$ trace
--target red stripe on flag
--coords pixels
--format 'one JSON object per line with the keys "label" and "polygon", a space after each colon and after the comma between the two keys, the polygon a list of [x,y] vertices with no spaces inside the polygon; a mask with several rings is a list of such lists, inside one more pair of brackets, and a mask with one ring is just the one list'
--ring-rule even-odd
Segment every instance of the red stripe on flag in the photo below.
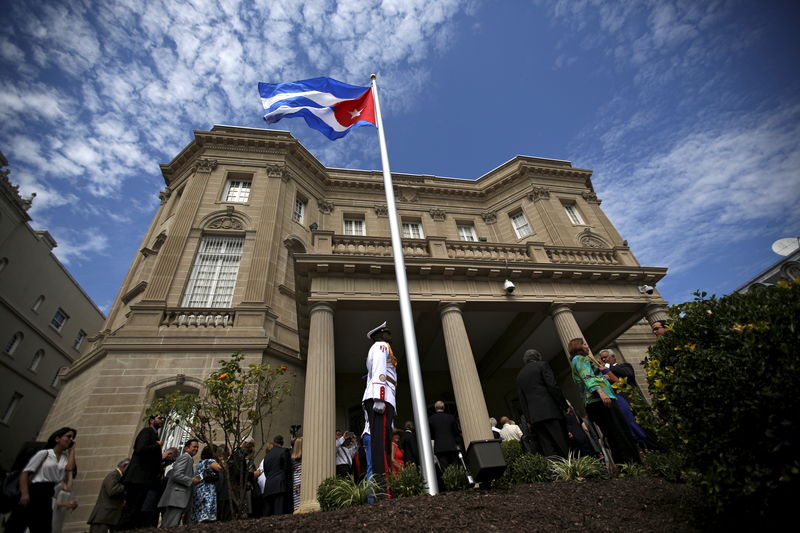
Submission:
{"label": "red stripe on flag", "polygon": [[334,114],[338,122],[343,126],[348,127],[359,121],[366,121],[376,125],[373,97],[371,88],[356,99],[341,101],[333,105]]}

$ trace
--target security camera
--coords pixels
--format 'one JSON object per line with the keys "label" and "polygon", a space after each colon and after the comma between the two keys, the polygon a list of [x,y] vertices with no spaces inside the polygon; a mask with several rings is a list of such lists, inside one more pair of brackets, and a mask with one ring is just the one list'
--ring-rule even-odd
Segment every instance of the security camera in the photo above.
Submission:
{"label": "security camera", "polygon": [[641,294],[645,294],[652,295],[654,291],[654,287],[649,285],[643,285],[638,287],[638,289]]}
{"label": "security camera", "polygon": [[514,291],[516,287],[515,286],[510,280],[506,279],[503,286],[506,293],[511,295]]}

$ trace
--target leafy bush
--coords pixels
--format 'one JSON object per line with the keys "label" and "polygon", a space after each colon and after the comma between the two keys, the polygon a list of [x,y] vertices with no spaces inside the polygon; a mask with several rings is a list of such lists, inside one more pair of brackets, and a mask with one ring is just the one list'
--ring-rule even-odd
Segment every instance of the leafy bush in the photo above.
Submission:
{"label": "leafy bush", "polygon": [[519,484],[525,484],[539,482],[552,481],[552,476],[548,459],[540,454],[529,454],[525,453],[516,458],[507,469],[511,471],[510,475],[512,483]]}
{"label": "leafy bush", "polygon": [[645,477],[651,474],[650,473],[644,464],[636,463],[625,463],[620,465],[619,466],[619,477],[624,477],[628,478],[637,477]]}
{"label": "leafy bush", "polygon": [[468,487],[468,483],[465,470],[461,464],[450,464],[444,471],[442,475],[442,480],[445,486],[448,491],[464,490]]}
{"label": "leafy bush", "polygon": [[520,441],[516,440],[506,440],[501,443],[502,453],[507,466],[509,465],[515,460],[523,454],[523,450]]}
{"label": "leafy bush", "polygon": [[334,476],[327,478],[319,485],[317,492],[317,498],[322,511],[330,511],[340,508],[336,506],[336,502],[333,496],[333,490],[341,478]]}
{"label": "leafy bush", "polygon": [[671,482],[679,482],[684,481],[684,477],[690,477],[686,469],[686,460],[680,452],[675,449],[670,451],[663,451],[651,452],[645,455],[644,462],[644,467],[649,475],[663,478]]}
{"label": "leafy bush", "polygon": [[608,477],[608,470],[602,461],[592,456],[579,456],[570,452],[566,458],[562,458],[548,459],[553,476],[558,480],[565,481],[582,481],[586,479],[600,479]]}
{"label": "leafy bush", "polygon": [[796,391],[800,378],[800,355],[798,351],[798,332],[800,328],[800,282],[781,282],[775,287],[718,298],[697,292],[695,300],[671,308],[672,323],[668,332],[651,347],[646,366],[654,407],[669,429],[679,453],[686,458],[687,466],[699,474],[694,480],[704,492],[707,500],[718,515],[772,518],[789,509],[790,495],[800,493],[799,396]]}
{"label": "leafy bush", "polygon": [[421,495],[426,493],[427,485],[418,467],[414,464],[410,464],[397,473],[391,474],[389,483],[392,496],[398,498],[416,496]]}

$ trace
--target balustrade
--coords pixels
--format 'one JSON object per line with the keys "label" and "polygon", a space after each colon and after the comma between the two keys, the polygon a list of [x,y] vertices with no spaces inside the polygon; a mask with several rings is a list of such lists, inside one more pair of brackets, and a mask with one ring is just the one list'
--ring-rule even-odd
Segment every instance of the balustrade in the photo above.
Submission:
{"label": "balustrade", "polygon": [[187,308],[173,308],[165,311],[159,326],[171,328],[228,328],[233,326],[235,315],[235,311],[230,309],[219,309],[211,308],[207,309]]}

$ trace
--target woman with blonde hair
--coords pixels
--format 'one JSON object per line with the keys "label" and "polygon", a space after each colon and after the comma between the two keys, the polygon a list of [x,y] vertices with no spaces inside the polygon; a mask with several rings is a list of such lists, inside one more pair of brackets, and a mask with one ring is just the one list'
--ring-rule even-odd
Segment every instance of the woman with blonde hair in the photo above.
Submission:
{"label": "woman with blonde hair", "polygon": [[585,340],[581,338],[575,338],[568,343],[568,351],[571,358],[572,376],[578,388],[582,393],[590,421],[598,425],[608,442],[614,462],[618,464],[640,462],[640,458],[635,444],[631,436],[629,427],[616,405],[616,396],[609,382],[601,372],[602,364],[593,357]]}
{"label": "woman with blonde hair", "polygon": [[300,489],[302,469],[302,447],[303,441],[302,437],[296,437],[293,442],[291,455],[293,476],[292,483],[293,505],[293,511],[297,510],[300,504]]}

